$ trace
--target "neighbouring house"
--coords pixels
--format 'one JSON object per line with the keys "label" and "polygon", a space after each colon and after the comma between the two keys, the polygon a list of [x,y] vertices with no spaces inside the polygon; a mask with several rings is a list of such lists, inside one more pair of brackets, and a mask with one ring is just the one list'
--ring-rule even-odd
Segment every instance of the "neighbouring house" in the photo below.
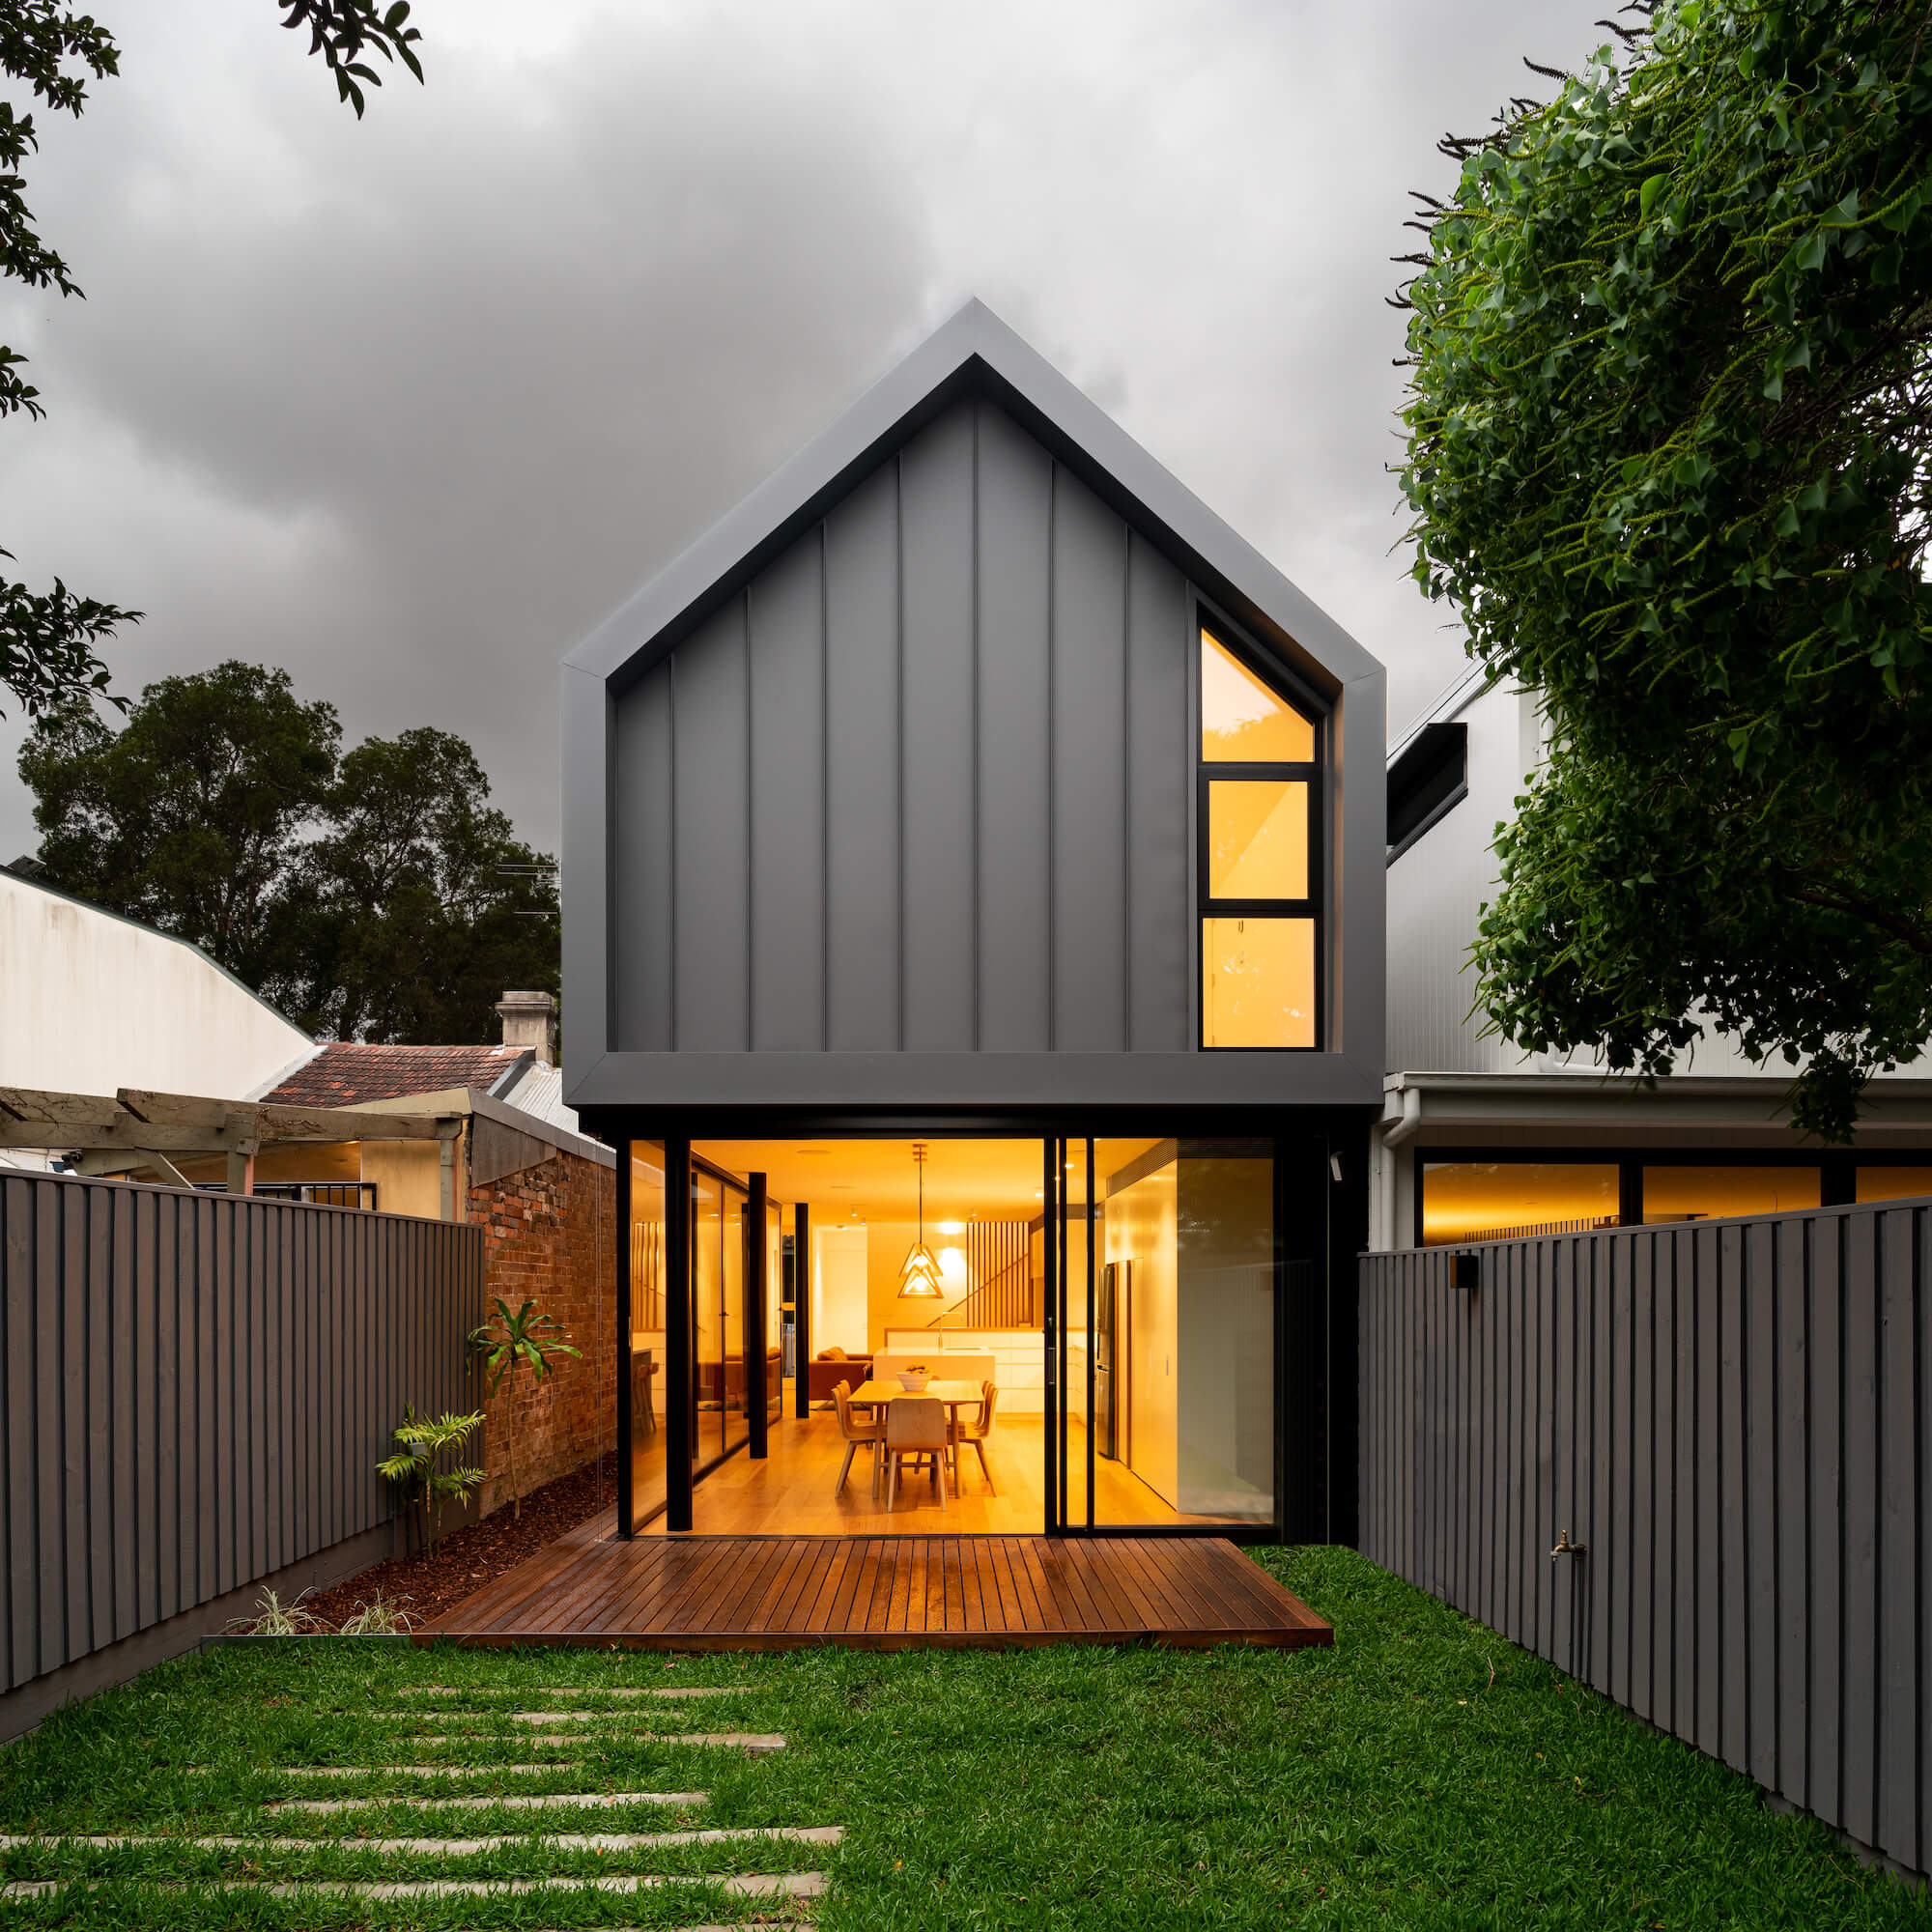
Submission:
{"label": "neighbouring house", "polygon": [[1385,1249],[1770,1212],[1932,1194],[1932,1065],[1923,1060],[1873,1082],[1853,1148],[1833,1150],[1792,1135],[1785,1099],[1789,1077],[1780,1065],[1754,1066],[1726,1040],[1709,1033],[1684,1054],[1677,1071],[1647,1089],[1636,1077],[1610,1073],[1590,1055],[1527,1056],[1484,1028],[1467,961],[1482,904],[1496,891],[1492,838],[1543,755],[1542,716],[1533,694],[1491,683],[1476,667],[1391,746],[1388,755],[1388,1073],[1374,1164],[1371,1246]]}
{"label": "neighbouring house", "polygon": [[997,319],[971,303],[584,642],[563,669],[565,1098],[619,1152],[621,1530],[948,1528],[934,1506],[888,1511],[839,1475],[841,1417],[810,1405],[827,1374],[889,1407],[899,1370],[931,1369],[960,1426],[994,1430],[985,1466],[960,1456],[957,1524],[986,1529],[1306,1537],[1350,1533],[1352,1257],[1366,1236],[1364,1161],[1383,1085],[1383,670],[1370,655]]}
{"label": "neighbouring house", "polygon": [[0,1085],[66,1094],[113,1094],[118,1088],[250,1099],[273,1085],[317,1051],[313,1038],[191,943],[80,900],[13,867],[0,867]]}

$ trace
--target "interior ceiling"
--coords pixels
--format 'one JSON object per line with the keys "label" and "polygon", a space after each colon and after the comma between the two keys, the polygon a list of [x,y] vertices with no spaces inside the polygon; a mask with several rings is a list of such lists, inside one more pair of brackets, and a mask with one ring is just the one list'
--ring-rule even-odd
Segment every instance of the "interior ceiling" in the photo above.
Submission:
{"label": "interior ceiling", "polygon": [[[913,1220],[919,1211],[919,1185],[912,1140],[860,1140],[694,1141],[693,1151],[741,1179],[754,1172],[766,1173],[771,1198],[782,1204],[808,1203],[817,1223]],[[1042,1210],[1044,1151],[1040,1139],[935,1139],[926,1140],[924,1209],[927,1226],[942,1220],[1031,1220]],[[1105,1144],[1114,1165],[1153,1144],[1150,1141],[1111,1141]]]}

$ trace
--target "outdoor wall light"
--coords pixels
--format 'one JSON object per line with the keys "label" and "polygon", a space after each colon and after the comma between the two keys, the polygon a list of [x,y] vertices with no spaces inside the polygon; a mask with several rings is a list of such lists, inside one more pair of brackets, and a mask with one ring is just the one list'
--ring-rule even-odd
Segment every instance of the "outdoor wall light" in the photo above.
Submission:
{"label": "outdoor wall light", "polygon": [[1453,1258],[1453,1286],[1459,1290],[1476,1291],[1480,1286],[1480,1257],[1471,1252],[1459,1252]]}

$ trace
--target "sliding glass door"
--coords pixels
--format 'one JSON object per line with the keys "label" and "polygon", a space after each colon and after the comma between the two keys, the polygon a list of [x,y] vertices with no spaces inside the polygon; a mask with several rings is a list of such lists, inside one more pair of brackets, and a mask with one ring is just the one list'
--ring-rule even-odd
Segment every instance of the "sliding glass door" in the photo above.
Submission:
{"label": "sliding glass door", "polygon": [[1118,1139],[1064,1140],[1051,1165],[1058,1175],[1056,1496],[1060,1522],[1070,1529],[1222,1523],[1267,1528],[1277,1520],[1277,1258],[1275,1144],[1267,1139]]}
{"label": "sliding glass door", "polygon": [[694,1162],[692,1172],[691,1325],[695,1385],[690,1449],[694,1469],[702,1469],[741,1445],[748,1436],[745,1365],[749,1220],[747,1191],[711,1169]]}

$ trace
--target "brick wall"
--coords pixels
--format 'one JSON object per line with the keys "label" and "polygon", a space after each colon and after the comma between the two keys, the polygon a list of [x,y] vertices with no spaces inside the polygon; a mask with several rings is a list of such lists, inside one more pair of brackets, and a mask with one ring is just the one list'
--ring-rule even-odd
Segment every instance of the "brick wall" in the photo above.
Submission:
{"label": "brick wall", "polygon": [[[519,1488],[525,1492],[615,1450],[615,1178],[613,1170],[561,1150],[547,1160],[469,1191],[469,1220],[483,1230],[485,1312],[492,1315],[498,1296],[515,1312],[526,1297],[563,1323],[582,1358],[562,1357],[556,1371],[533,1393],[528,1367],[517,1370]],[[488,1407],[480,1462],[491,1472],[481,1490],[481,1514],[509,1503],[507,1418],[511,1390],[507,1379]]]}

